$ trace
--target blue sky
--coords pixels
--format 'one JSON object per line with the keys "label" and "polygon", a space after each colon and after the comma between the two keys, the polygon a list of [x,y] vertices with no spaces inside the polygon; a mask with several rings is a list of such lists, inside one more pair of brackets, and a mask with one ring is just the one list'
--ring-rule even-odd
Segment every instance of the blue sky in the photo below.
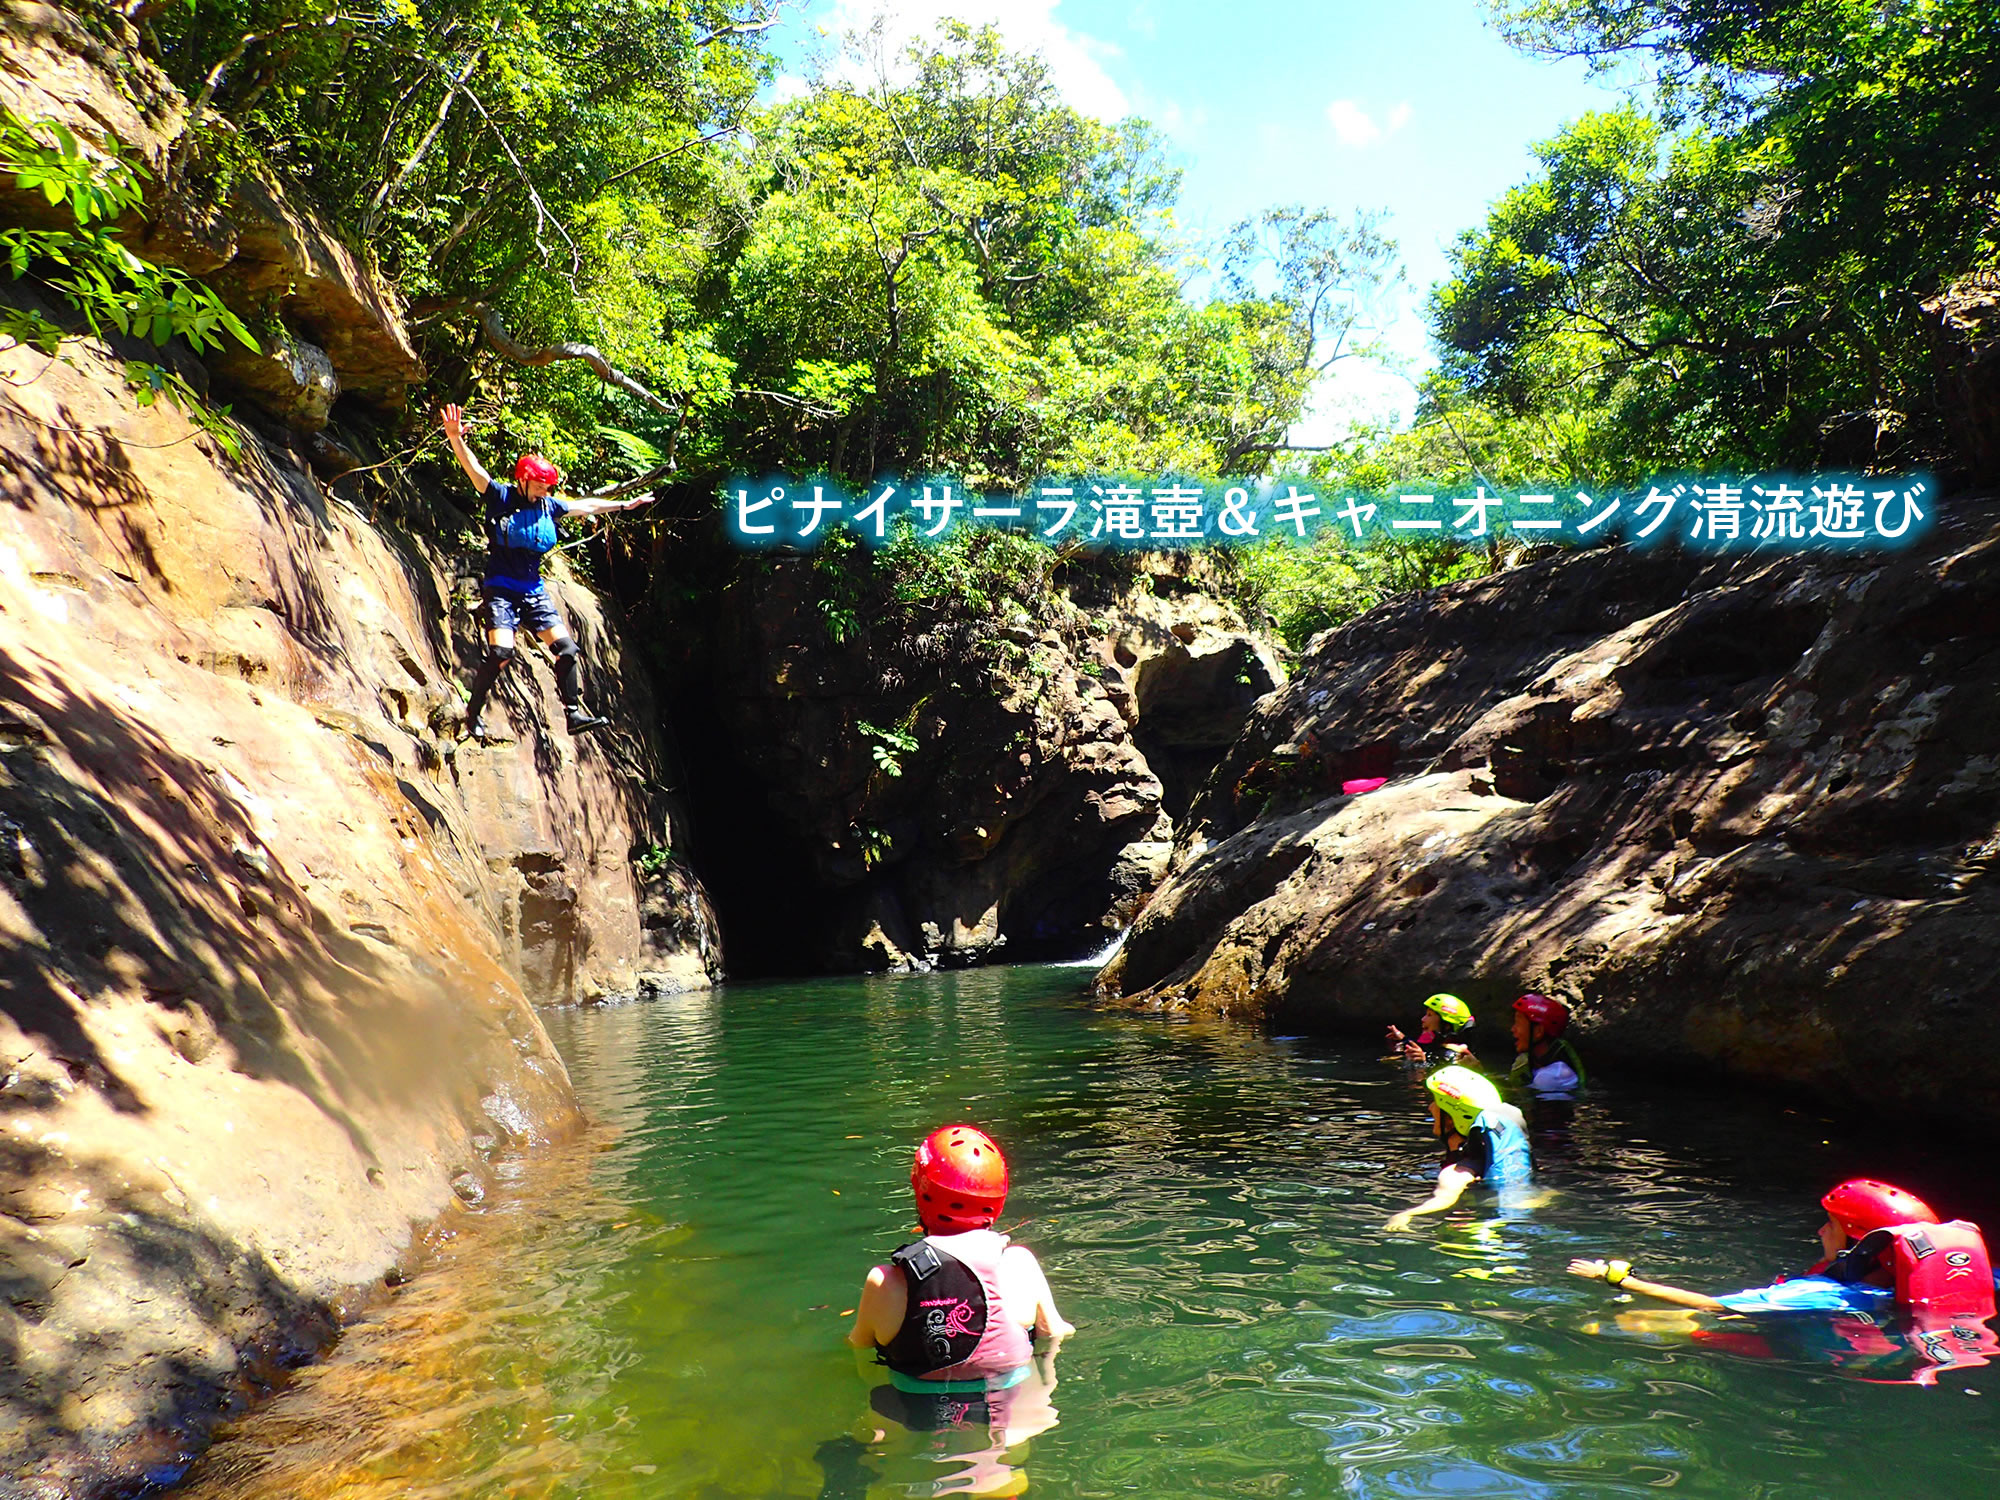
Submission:
{"label": "blue sky", "polygon": [[[1016,48],[1042,52],[1069,103],[1102,119],[1141,114],[1164,130],[1185,173],[1180,220],[1191,233],[1213,234],[1268,205],[1295,202],[1345,213],[1357,208],[1385,210],[1412,285],[1394,307],[1389,342],[1410,369],[1429,364],[1420,309],[1423,291],[1448,269],[1444,251],[1458,231],[1479,224],[1491,200],[1532,173],[1531,146],[1588,110],[1615,107],[1623,93],[1575,61],[1544,61],[1515,52],[1487,24],[1482,0],[1321,0],[1320,4],[1242,0],[810,0],[785,14],[771,40],[790,71],[800,70],[809,51],[887,11],[893,36],[929,31],[941,15],[997,24]],[[1408,381],[1391,371],[1347,365],[1323,391],[1294,441],[1325,441],[1356,416],[1407,415],[1414,400]]]}

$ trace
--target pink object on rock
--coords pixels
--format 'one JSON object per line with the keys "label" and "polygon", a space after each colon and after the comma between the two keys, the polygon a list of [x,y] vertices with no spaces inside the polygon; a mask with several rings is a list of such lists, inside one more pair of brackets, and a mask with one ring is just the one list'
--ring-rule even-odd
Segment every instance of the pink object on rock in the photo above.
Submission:
{"label": "pink object on rock", "polygon": [[1343,794],[1352,796],[1374,791],[1384,785],[1388,778],[1384,777],[1371,777],[1343,781],[1341,788]]}

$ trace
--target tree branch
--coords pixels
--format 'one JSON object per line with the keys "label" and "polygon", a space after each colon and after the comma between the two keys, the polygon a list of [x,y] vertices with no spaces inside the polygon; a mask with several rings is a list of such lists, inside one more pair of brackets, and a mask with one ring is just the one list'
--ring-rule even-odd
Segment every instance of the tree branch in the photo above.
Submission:
{"label": "tree branch", "polygon": [[544,367],[561,361],[580,360],[586,363],[601,380],[645,402],[666,415],[678,417],[681,411],[611,365],[596,347],[584,343],[566,342],[536,347],[525,345],[513,338],[494,309],[488,303],[471,303],[487,342],[504,357],[514,362],[533,367]]}
{"label": "tree branch", "polygon": [[778,0],[767,15],[755,21],[737,22],[723,25],[697,37],[694,44],[697,49],[729,37],[744,36],[764,32],[775,26],[780,18],[784,0]]}
{"label": "tree branch", "polygon": [[681,143],[620,170],[603,179],[596,187],[599,192],[616,182],[637,172],[666,160],[683,152],[736,132],[741,126],[731,124]]}
{"label": "tree branch", "polygon": [[532,179],[505,135],[494,121],[476,94],[468,87],[461,85],[462,90],[505,153],[529,196],[536,214],[535,243],[546,261],[548,250],[541,237],[542,225],[547,224],[553,226],[571,252],[571,267],[567,277],[574,289],[576,277],[582,272],[582,258],[580,249],[562,224],[545,205]]}
{"label": "tree branch", "polygon": [[239,61],[250,46],[301,30],[324,29],[343,24],[356,24],[356,18],[336,13],[316,20],[291,22],[262,32],[252,32],[242,35],[207,74],[201,90],[191,104],[190,115],[197,117],[208,106],[221,82],[231,68]]}
{"label": "tree branch", "polygon": [[373,196],[362,217],[361,234],[364,240],[373,238],[383,212],[426,156],[446,125],[451,108],[462,87],[476,68],[483,54],[483,48],[475,48],[456,77],[450,80],[431,126],[392,178],[385,181]]}

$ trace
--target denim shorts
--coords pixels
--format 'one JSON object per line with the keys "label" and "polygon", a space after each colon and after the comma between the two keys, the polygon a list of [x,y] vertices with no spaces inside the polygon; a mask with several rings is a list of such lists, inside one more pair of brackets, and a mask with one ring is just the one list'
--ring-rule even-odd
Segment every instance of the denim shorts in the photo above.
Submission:
{"label": "denim shorts", "polygon": [[524,629],[537,636],[549,631],[564,632],[564,619],[545,588],[539,586],[531,590],[523,590],[489,582],[482,585],[482,611],[488,629],[516,631]]}

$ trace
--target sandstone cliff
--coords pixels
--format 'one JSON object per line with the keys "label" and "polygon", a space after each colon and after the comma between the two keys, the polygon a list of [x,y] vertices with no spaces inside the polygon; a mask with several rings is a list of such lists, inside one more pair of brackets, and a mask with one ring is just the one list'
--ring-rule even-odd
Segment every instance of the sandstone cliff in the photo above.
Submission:
{"label": "sandstone cliff", "polygon": [[679,834],[642,683],[589,591],[562,584],[561,601],[585,648],[593,697],[621,715],[612,731],[577,745],[562,733],[546,662],[512,672],[488,717],[513,724],[516,741],[483,750],[457,744],[460,675],[476,637],[465,598],[454,603],[453,553],[396,524],[398,494],[376,488],[377,518],[321,490],[290,451],[251,439],[233,463],[167,408],[134,409],[108,350],[71,343],[62,362],[16,348],[0,361],[0,862],[0,1277],[0,1453],[52,1493],[92,1493],[174,1466],[224,1400],[330,1337],[341,1302],[409,1257],[414,1231],[462,1198],[478,1198],[487,1154],[570,1130],[577,1121],[564,1072],[529,1004],[617,988],[704,985],[721,956],[699,887],[665,852]]}
{"label": "sandstone cliff", "polygon": [[[1902,555],[1816,555],[1719,563],[1622,548],[1561,557],[1396,601],[1316,640],[1294,682],[1262,706],[1192,812],[1169,879],[1100,981],[1108,992],[1151,1004],[1199,1006],[1326,1030],[1407,1021],[1424,994],[1445,988],[1469,1000],[1497,1057],[1512,995],[1533,988],[1569,999],[1586,1053],[1648,1068],[1723,1072],[1865,1108],[1996,1119],[1992,1058],[2000,1053],[2000,718],[2000,520],[1991,501],[1958,501],[1930,540]],[[1341,796],[1343,779],[1390,774],[1380,792]]]}

